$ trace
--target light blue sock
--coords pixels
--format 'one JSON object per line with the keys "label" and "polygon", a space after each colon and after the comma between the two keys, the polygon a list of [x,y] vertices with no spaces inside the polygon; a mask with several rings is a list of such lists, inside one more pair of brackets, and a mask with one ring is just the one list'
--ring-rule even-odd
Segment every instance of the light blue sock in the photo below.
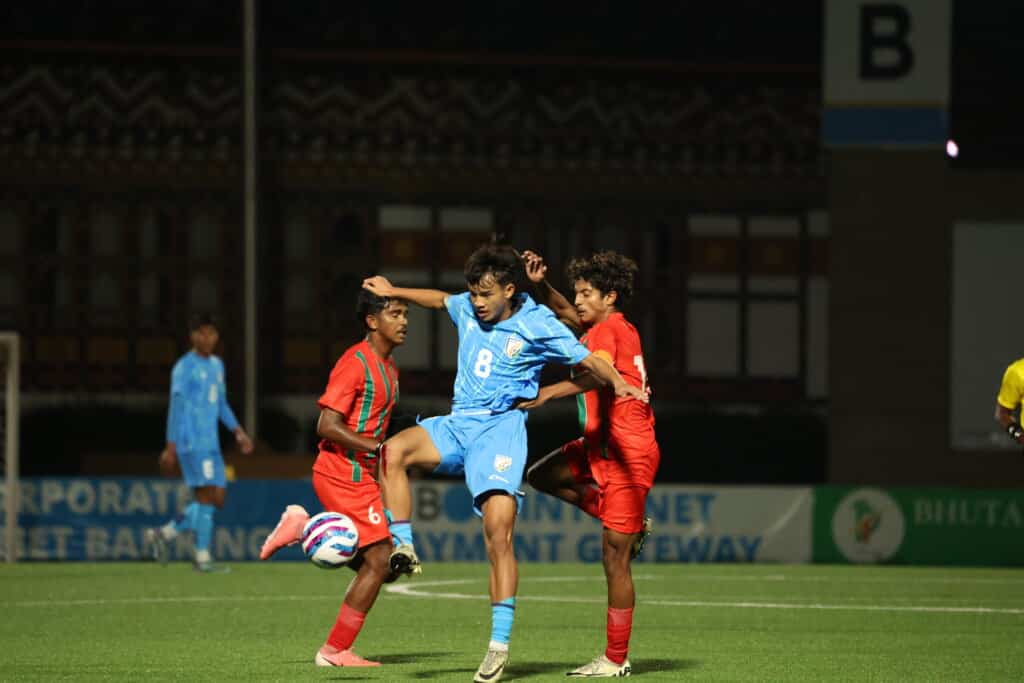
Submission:
{"label": "light blue sock", "polygon": [[196,502],[191,502],[185,509],[173,522],[175,530],[179,533],[196,530],[196,518],[199,512],[199,504]]}
{"label": "light blue sock", "polygon": [[215,509],[213,505],[207,505],[199,504],[195,530],[196,534],[195,549],[198,551],[204,551],[209,550],[212,538],[214,513]]}
{"label": "light blue sock", "polygon": [[492,643],[503,644],[507,646],[509,642],[515,613],[515,597],[492,603],[492,626],[491,639]]}
{"label": "light blue sock", "polygon": [[[393,514],[391,513],[390,509],[386,508],[385,507],[384,512],[385,518],[388,525],[389,533],[391,533],[391,527],[394,522]],[[391,538],[393,547],[397,547],[400,543],[399,539],[397,539],[392,533]]]}
{"label": "light blue sock", "polygon": [[398,544],[404,544],[413,545],[413,537],[411,523],[407,520],[392,521],[389,525],[389,531],[393,539],[397,539]]}

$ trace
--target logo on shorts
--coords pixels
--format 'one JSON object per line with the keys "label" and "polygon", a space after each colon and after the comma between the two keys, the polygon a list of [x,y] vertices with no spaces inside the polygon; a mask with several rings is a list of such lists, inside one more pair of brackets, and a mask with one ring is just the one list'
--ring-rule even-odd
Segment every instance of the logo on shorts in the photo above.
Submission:
{"label": "logo on shorts", "polygon": [[506,455],[499,455],[501,454],[495,456],[494,463],[494,469],[498,472],[505,472],[512,466],[512,458]]}
{"label": "logo on shorts", "polygon": [[524,346],[523,340],[513,335],[510,335],[507,340],[505,346],[505,352],[508,358],[512,358],[516,357],[520,353]]}

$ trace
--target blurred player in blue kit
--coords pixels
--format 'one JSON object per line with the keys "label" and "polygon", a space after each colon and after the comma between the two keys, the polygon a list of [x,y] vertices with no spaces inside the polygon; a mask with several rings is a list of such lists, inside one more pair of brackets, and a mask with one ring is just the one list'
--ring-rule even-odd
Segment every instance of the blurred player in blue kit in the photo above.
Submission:
{"label": "blurred player in blue kit", "polygon": [[446,310],[459,335],[458,362],[451,413],[426,419],[385,441],[380,482],[392,520],[390,531],[399,543],[391,557],[391,570],[402,573],[420,573],[420,564],[414,549],[410,519],[412,510],[411,492],[406,468],[415,467],[443,474],[464,475],[477,513],[482,517],[484,539],[490,563],[490,595],[492,606],[492,630],[487,652],[473,680],[497,681],[507,664],[518,577],[512,539],[527,451],[526,412],[516,407],[518,401],[536,398],[541,370],[546,363],[581,366],[614,390],[615,395],[646,400],[646,393],[625,381],[608,362],[591,353],[547,307],[536,304],[522,289],[526,277],[522,257],[509,246],[485,245],[468,257],[464,273],[469,292],[454,295],[439,290],[395,287],[381,275],[366,279],[362,286],[380,296],[403,299],[427,308]]}
{"label": "blurred player in blue kit", "polygon": [[233,433],[242,454],[252,453],[252,441],[240,425],[227,401],[224,364],[214,353],[219,340],[219,332],[214,318],[208,314],[196,314],[189,319],[189,329],[192,348],[177,361],[172,369],[170,396],[166,432],[166,445],[160,456],[161,469],[168,470],[179,464],[185,483],[192,489],[194,499],[179,516],[161,527],[148,529],[145,533],[145,541],[150,557],[166,563],[168,552],[167,544],[183,532],[190,531],[194,534],[195,570],[203,572],[217,571],[210,552],[215,510],[223,507],[226,497],[226,481],[224,463],[219,443],[218,422]]}

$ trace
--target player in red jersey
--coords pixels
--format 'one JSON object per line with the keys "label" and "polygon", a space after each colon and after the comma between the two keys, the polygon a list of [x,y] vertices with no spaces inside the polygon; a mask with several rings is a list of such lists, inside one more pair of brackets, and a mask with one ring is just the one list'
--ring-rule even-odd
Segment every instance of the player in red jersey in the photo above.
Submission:
{"label": "player in red jersey", "polygon": [[[352,652],[351,648],[383,583],[398,578],[388,569],[392,543],[376,476],[382,445],[398,394],[398,369],[391,355],[394,348],[404,343],[407,326],[407,305],[404,301],[380,297],[362,289],[358,295],[357,314],[368,332],[365,339],[347,349],[334,366],[325,391],[318,401],[321,411],[316,431],[321,438],[318,456],[313,466],[312,485],[325,511],[341,512],[351,518],[358,529],[359,551],[347,565],[358,573],[347,590],[333,629],[315,657],[317,666],[378,666]],[[300,505],[289,505],[261,549],[260,559],[265,560],[281,548],[298,542],[309,515]]]}
{"label": "player in red jersey", "polygon": [[[644,517],[645,503],[660,461],[651,406],[643,401],[620,401],[590,374],[575,374],[573,379],[542,387],[537,398],[522,407],[533,408],[553,398],[577,395],[583,436],[548,454],[528,469],[527,478],[532,487],[565,500],[603,522],[602,554],[608,589],[607,644],[605,653],[567,675],[583,677],[611,677],[628,675],[632,668],[627,658],[635,595],[630,562],[639,552],[650,529],[650,520]],[[582,333],[581,340],[587,348],[613,365],[627,382],[646,391],[648,386],[639,334],[619,309],[631,298],[637,265],[630,259],[609,250],[569,262],[566,274],[574,284],[575,306],[545,280],[546,267],[538,254],[528,251],[524,253],[528,276],[536,289],[538,301],[548,305],[563,322]]]}

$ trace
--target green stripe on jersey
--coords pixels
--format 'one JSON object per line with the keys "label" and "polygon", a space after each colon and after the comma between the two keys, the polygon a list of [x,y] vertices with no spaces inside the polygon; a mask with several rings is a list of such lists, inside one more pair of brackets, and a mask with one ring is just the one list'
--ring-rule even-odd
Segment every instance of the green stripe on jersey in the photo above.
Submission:
{"label": "green stripe on jersey", "polygon": [[385,365],[378,360],[377,365],[378,369],[383,379],[386,393],[386,401],[385,406],[381,413],[381,415],[374,433],[374,438],[379,438],[391,407],[393,406],[392,397],[392,389],[388,378],[388,374]]}
{"label": "green stripe on jersey", "polygon": [[580,433],[584,435],[585,431],[587,418],[587,413],[585,400],[583,392],[576,395],[577,411],[577,416],[580,427]]}
{"label": "green stripe on jersey", "polygon": [[[364,368],[365,378],[365,388],[363,398],[363,402],[356,430],[357,433],[361,434],[365,431],[367,422],[371,411],[375,393],[375,384],[370,367],[366,358],[361,351],[356,351],[355,356],[362,364]],[[350,458],[353,462],[353,481],[357,482],[361,481],[362,469],[356,460],[354,450]]]}
{"label": "green stripe on jersey", "polygon": [[[587,395],[585,391],[584,393],[577,393],[577,420],[580,424],[580,434],[585,434],[587,431],[587,399],[583,397]],[[574,377],[579,374],[573,369],[569,371],[569,377]],[[585,334],[580,340],[581,342],[588,337]]]}

